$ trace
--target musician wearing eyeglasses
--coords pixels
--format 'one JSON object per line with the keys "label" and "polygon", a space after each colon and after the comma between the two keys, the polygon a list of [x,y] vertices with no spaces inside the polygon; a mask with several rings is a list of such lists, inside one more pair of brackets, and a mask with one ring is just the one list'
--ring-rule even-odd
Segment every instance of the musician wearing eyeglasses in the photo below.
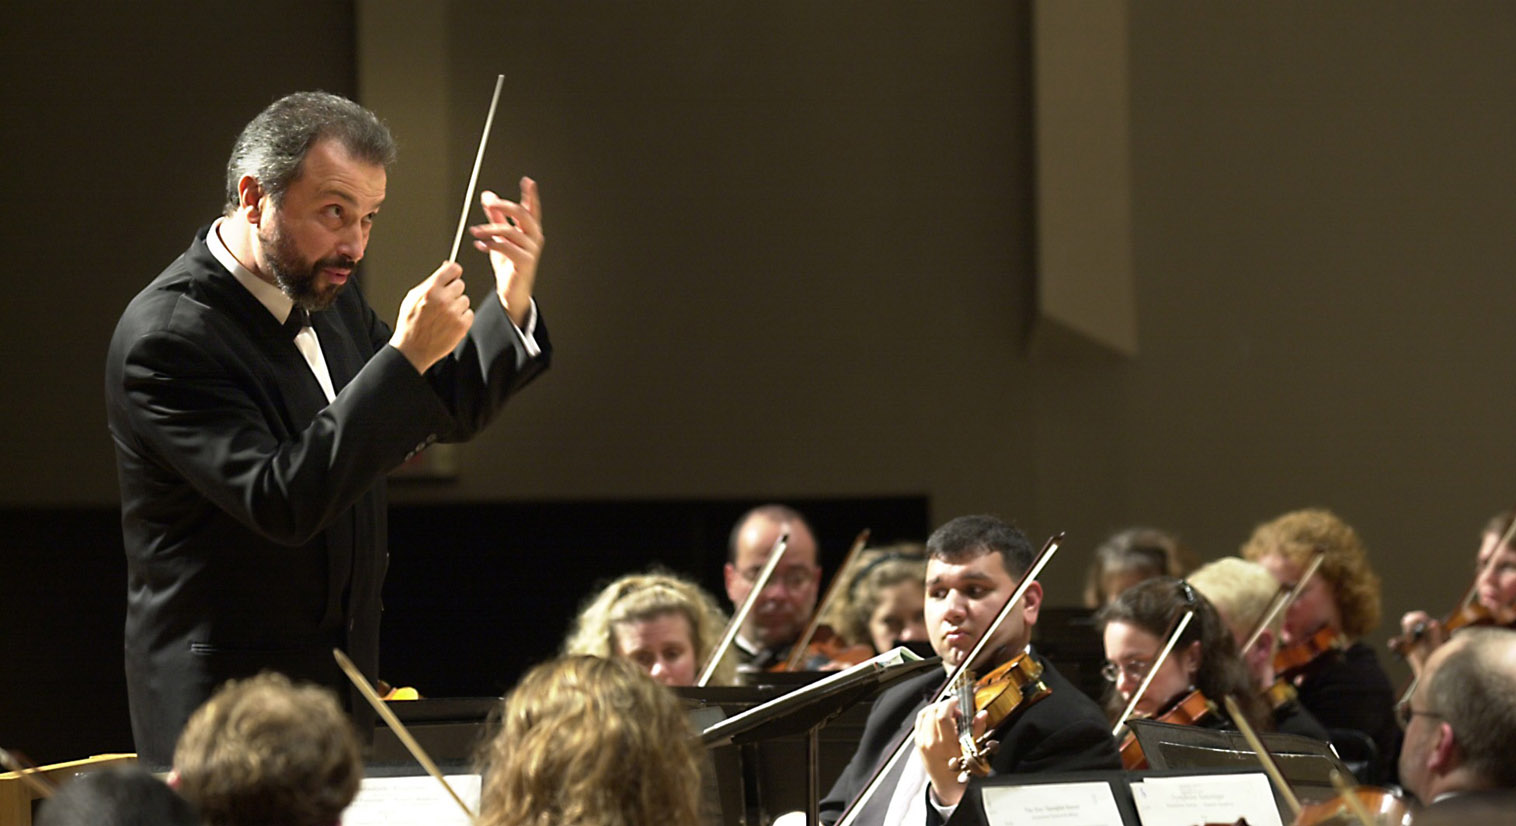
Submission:
{"label": "musician wearing eyeglasses", "polygon": [[746,601],[782,533],[788,536],[782,559],[747,616],[735,639],[740,671],[762,671],[786,660],[792,645],[804,631],[816,608],[821,570],[818,564],[818,546],[808,523],[798,511],[783,505],[769,504],[751,510],[739,520],[732,531],[728,547],[728,559],[723,572],[726,591],[735,608]]}
{"label": "musician wearing eyeglasses", "polygon": [[[962,754],[957,727],[963,718],[954,699],[933,702],[945,676],[969,656],[1034,562],[1034,552],[1025,534],[993,516],[965,516],[944,524],[928,538],[924,612],[931,646],[942,658],[943,672],[931,672],[893,686],[875,701],[854,757],[820,805],[821,820],[834,824],[870,781],[876,767],[900,744],[906,753],[857,815],[859,823],[920,826],[942,822],[973,796],[955,766]],[[1059,674],[1052,665],[1030,650],[1030,637],[1042,603],[1041,585],[1033,582],[983,649],[973,668],[979,676],[1020,655],[1041,669],[1040,682],[1049,690],[1045,697],[1022,705],[995,731],[1001,745],[988,759],[994,774],[1120,769],[1120,761],[1105,718],[1098,706]],[[974,735],[982,734],[986,725],[982,711],[969,721]]]}
{"label": "musician wearing eyeglasses", "polygon": [[1107,659],[1104,674],[1113,686],[1112,720],[1132,704],[1134,717],[1163,720],[1190,696],[1199,695],[1195,709],[1166,721],[1215,728],[1230,728],[1234,725],[1223,710],[1211,711],[1204,700],[1220,704],[1227,695],[1235,698],[1255,729],[1272,730],[1272,722],[1237,653],[1235,641],[1213,606],[1186,582],[1166,576],[1146,580],[1124,591],[1096,614],[1096,626],[1101,630]]}
{"label": "musician wearing eyeglasses", "polygon": [[1516,682],[1516,632],[1501,628],[1479,627],[1462,631],[1432,654],[1414,691],[1396,708],[1406,735],[1399,759],[1399,780],[1427,807],[1415,816],[1417,826],[1429,823],[1486,824],[1516,822]]}

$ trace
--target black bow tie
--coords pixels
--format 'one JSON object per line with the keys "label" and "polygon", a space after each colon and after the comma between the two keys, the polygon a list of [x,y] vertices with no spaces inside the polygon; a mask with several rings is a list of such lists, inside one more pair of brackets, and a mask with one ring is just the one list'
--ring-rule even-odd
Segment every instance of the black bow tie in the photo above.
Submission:
{"label": "black bow tie", "polygon": [[283,329],[292,340],[301,330],[310,325],[310,314],[304,307],[294,306],[284,323]]}

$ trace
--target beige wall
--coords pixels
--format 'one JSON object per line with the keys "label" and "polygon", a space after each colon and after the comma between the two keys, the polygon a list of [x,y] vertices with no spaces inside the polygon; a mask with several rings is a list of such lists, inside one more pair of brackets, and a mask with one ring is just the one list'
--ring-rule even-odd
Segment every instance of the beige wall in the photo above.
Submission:
{"label": "beige wall", "polygon": [[[1016,517],[1033,535],[1069,530],[1068,554],[1046,577],[1071,602],[1086,550],[1108,530],[1139,520],[1180,530],[1207,558],[1232,551],[1256,521],[1301,504],[1329,504],[1362,529],[1386,577],[1386,608],[1447,607],[1462,589],[1477,525],[1512,498],[1511,355],[1516,165],[1516,7],[1502,2],[1270,4],[1143,2],[1129,7],[1131,247],[1140,355],[1124,360],[1035,318],[1028,9],[999,0],[938,4],[449,3],[411,29],[382,25],[393,4],[360,3],[359,86],[416,150],[393,172],[391,188],[436,206],[379,226],[370,291],[392,305],[414,274],[381,262],[421,267],[445,254],[495,72],[508,81],[481,182],[511,193],[521,173],[541,180],[549,241],[538,293],[558,348],[555,368],[462,456],[460,482],[397,495],[460,499],[929,493],[938,518],[984,509]],[[217,196],[214,185],[229,125],[201,123],[193,98],[114,84],[110,73],[57,70],[18,102],[79,99],[40,158],[61,195],[5,240],[17,260],[5,305],[8,456],[0,503],[113,502],[114,472],[99,399],[99,370],[110,325],[129,295],[176,252]],[[136,95],[153,110],[155,129],[110,130]],[[54,336],[35,319],[62,315],[79,335]],[[120,139],[117,157],[95,158],[101,135]],[[464,263],[479,294],[483,260],[469,253]],[[310,83],[293,71],[281,89]]]}

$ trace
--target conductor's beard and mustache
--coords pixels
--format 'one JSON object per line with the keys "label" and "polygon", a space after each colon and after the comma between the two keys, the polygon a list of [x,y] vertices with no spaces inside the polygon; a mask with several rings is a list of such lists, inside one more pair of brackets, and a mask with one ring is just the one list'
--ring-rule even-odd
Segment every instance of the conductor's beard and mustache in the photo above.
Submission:
{"label": "conductor's beard and mustache", "polygon": [[267,237],[260,231],[257,236],[266,262],[278,288],[298,306],[313,313],[330,307],[346,284],[320,283],[320,274],[323,269],[330,268],[352,271],[356,266],[356,260],[344,255],[335,255],[307,264],[302,260],[293,239],[281,230],[277,221],[271,225]]}

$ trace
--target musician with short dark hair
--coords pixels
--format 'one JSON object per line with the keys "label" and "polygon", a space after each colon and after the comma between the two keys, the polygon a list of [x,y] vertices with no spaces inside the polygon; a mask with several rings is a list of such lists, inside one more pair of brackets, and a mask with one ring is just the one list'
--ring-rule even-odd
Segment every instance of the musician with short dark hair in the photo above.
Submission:
{"label": "musician with short dark hair", "polygon": [[[895,685],[876,700],[853,758],[820,805],[822,820],[833,824],[870,781],[874,769],[903,738],[910,738],[897,775],[888,778],[861,815],[869,823],[917,826],[941,822],[969,797],[951,761],[961,755],[957,732],[959,717],[956,700],[931,703],[945,676],[934,671]],[[1050,693],[1023,707],[996,733],[1001,746],[988,760],[995,774],[1120,769],[1120,760],[1105,719],[1098,706],[1059,674],[1051,664],[1030,650],[1030,636],[1042,603],[1042,586],[1033,581],[973,665],[980,676],[1022,654],[1041,669],[1041,681]],[[929,638],[947,673],[966,659],[1035,560],[1032,547],[1022,532],[993,516],[964,516],[942,525],[927,541],[925,613]]]}

